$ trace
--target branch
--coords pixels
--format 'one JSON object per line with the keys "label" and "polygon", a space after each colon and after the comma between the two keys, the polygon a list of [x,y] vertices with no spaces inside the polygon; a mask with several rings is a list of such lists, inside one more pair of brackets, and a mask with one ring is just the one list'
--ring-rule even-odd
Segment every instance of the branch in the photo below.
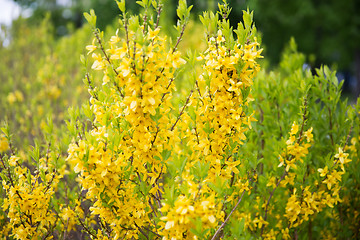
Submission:
{"label": "branch", "polygon": [[177,123],[180,119],[180,118],[184,111],[190,100],[191,95],[192,96],[193,91],[192,89],[188,97],[187,98],[185,103],[182,109],[181,110],[181,111],[176,121],[173,125],[170,130],[173,131]]}
{"label": "branch", "polygon": [[[110,59],[103,46],[101,39],[99,35],[98,29],[97,28],[94,32],[94,34],[100,47],[100,48],[104,55],[107,61],[110,65],[112,69],[116,75],[117,77],[119,73],[118,72],[113,66],[113,65]],[[119,92],[122,97],[124,97],[123,93],[122,93],[120,88],[114,79],[113,83]]]}
{"label": "branch", "polygon": [[141,233],[142,234],[146,237],[146,239],[150,240],[149,239],[149,236],[140,228],[142,227],[139,227],[135,222],[135,225]]}
{"label": "branch", "polygon": [[87,233],[91,235],[94,239],[96,239],[96,235],[91,232],[90,229],[87,228],[78,215],[75,217],[77,217],[79,222],[80,222],[81,225]]}
{"label": "branch", "polygon": [[94,93],[94,97],[97,101],[98,99],[97,93],[96,93],[91,81],[89,77],[89,75],[87,72],[85,75],[86,78],[92,93]]}
{"label": "branch", "polygon": [[180,42],[185,30],[186,24],[186,22],[185,22],[182,27],[181,32],[178,38],[177,37],[177,41],[172,51],[173,54],[176,50]]}
{"label": "branch", "polygon": [[157,10],[157,19],[155,27],[155,30],[159,25],[160,16],[162,11],[162,6],[160,3]]}
{"label": "branch", "polygon": [[[287,173],[286,169],[284,169],[284,173],[283,174],[277,183],[276,186],[270,194],[269,199],[268,197],[267,203],[265,209],[264,220],[265,222],[267,218],[268,208],[268,207],[270,203],[270,201],[273,196],[275,191],[278,187],[280,184],[280,183],[284,178],[287,174]],[[263,223],[261,230],[261,236],[262,236],[265,225]]]}
{"label": "branch", "polygon": [[241,195],[237,203],[231,211],[230,213],[225,220],[218,229],[215,233],[211,239],[211,240],[215,240],[216,238],[224,227],[228,221],[229,221],[230,217],[236,209],[240,203],[242,199],[245,192],[245,190],[244,190]]}

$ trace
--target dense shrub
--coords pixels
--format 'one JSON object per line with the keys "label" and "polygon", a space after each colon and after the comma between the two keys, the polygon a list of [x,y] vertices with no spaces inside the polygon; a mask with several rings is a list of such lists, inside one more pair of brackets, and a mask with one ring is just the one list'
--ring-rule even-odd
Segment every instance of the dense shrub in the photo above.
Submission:
{"label": "dense shrub", "polygon": [[[126,12],[124,1],[117,2],[121,12],[118,29],[109,28],[105,33],[96,28],[96,16],[93,10],[84,14],[90,25],[66,37],[43,47],[47,58],[37,61],[35,56],[29,53],[29,58],[34,58],[34,68],[20,61],[19,69],[27,69],[27,74],[13,74],[10,62],[14,62],[19,52],[16,41],[2,51],[10,53],[4,79],[14,75],[19,80],[6,82],[7,87],[2,89],[0,106],[8,117],[0,137],[0,149],[2,185],[1,232],[3,238],[24,239],[56,238],[73,239],[237,239],[359,238],[359,179],[360,103],[351,105],[341,98],[341,85],[332,71],[325,66],[313,72],[305,67],[305,56],[297,52],[295,41],[291,40],[277,68],[267,72],[258,62],[262,51],[251,11],[244,11],[243,20],[234,31],[227,20],[231,10],[225,1],[217,13],[205,12],[200,18],[205,30],[201,30],[198,23],[190,22],[198,31],[186,34],[191,9],[184,0],[179,1],[176,39],[168,38],[159,25],[162,7],[158,1],[138,1],[143,8],[142,14],[133,16]],[[204,41],[199,49],[186,51],[193,40],[198,41],[198,32],[204,32]],[[22,38],[23,51],[27,50],[27,40]],[[92,44],[88,35],[92,28],[94,35]],[[90,100],[84,99],[84,90],[89,92]],[[78,59],[86,44],[87,52]],[[32,134],[28,141],[24,141],[26,134]],[[44,119],[49,113],[50,117],[46,124]],[[21,114],[28,111],[27,119]]]}

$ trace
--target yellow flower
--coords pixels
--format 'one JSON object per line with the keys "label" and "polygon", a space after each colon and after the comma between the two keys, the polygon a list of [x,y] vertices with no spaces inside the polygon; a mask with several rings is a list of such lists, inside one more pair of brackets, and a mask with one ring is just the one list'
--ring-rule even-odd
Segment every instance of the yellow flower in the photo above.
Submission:
{"label": "yellow flower", "polygon": [[294,121],[292,126],[290,134],[293,135],[294,135],[298,132],[299,128],[299,127],[296,123],[295,121]]}
{"label": "yellow flower", "polygon": [[339,147],[339,151],[338,152],[335,156],[335,158],[339,159],[339,160],[341,164],[345,164],[352,161],[349,159],[348,158],[349,154],[348,153],[344,153],[342,149],[340,148],[342,147]]}
{"label": "yellow flower", "polygon": [[276,184],[277,182],[275,177],[271,177],[269,181],[266,186],[269,187],[271,187],[275,188],[276,186]]}
{"label": "yellow flower", "polygon": [[7,101],[8,101],[10,105],[17,101],[17,99],[14,93],[11,92],[7,97]]}
{"label": "yellow flower", "polygon": [[253,221],[254,224],[257,225],[258,229],[261,229],[263,225],[266,226],[269,224],[269,223],[262,218],[262,216],[258,216],[260,217],[256,217]]}
{"label": "yellow flower", "polygon": [[155,28],[157,29],[153,30],[149,27],[148,28],[148,39],[153,39],[159,34],[160,30],[160,28]]}
{"label": "yellow flower", "polygon": [[87,52],[88,55],[97,49],[97,46],[96,48],[95,43],[96,39],[94,37],[92,44],[93,45],[90,45],[86,46],[86,50],[88,50],[88,54]]}
{"label": "yellow flower", "polygon": [[9,160],[9,165],[12,166],[16,166],[17,161],[21,159],[20,158],[15,156],[11,156]]}
{"label": "yellow flower", "polygon": [[5,136],[1,136],[0,134],[0,153],[3,152],[7,151],[9,148],[9,144],[7,138]]}
{"label": "yellow flower", "polygon": [[307,142],[309,142],[313,141],[313,134],[312,133],[313,129],[311,126],[311,128],[307,130],[304,134],[307,140]]}
{"label": "yellow flower", "polygon": [[319,172],[321,177],[325,177],[327,175],[328,171],[328,167],[326,165],[324,169],[320,168],[317,170]]}

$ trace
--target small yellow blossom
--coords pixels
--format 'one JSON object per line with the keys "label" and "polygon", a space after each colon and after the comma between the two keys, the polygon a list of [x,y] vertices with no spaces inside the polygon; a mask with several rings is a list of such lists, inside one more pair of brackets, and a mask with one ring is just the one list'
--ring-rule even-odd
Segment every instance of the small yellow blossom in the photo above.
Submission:
{"label": "small yellow blossom", "polygon": [[0,135],[0,153],[7,151],[9,148],[9,144],[7,138],[4,136]]}
{"label": "small yellow blossom", "polygon": [[9,165],[12,166],[16,166],[16,164],[18,161],[19,159],[20,161],[20,157],[12,156],[11,156],[9,160]]}
{"label": "small yellow blossom", "polygon": [[321,177],[325,177],[327,175],[328,171],[328,167],[326,165],[324,169],[319,168],[317,171],[319,172]]}
{"label": "small yellow blossom", "polygon": [[291,129],[290,134],[293,135],[297,134],[298,130],[299,130],[299,126],[297,125],[295,121],[294,121]]}
{"label": "small yellow blossom", "polygon": [[345,164],[352,161],[349,159],[348,158],[349,154],[348,153],[344,153],[341,147],[339,147],[338,152],[335,156],[335,158],[339,159],[339,160],[341,164]]}

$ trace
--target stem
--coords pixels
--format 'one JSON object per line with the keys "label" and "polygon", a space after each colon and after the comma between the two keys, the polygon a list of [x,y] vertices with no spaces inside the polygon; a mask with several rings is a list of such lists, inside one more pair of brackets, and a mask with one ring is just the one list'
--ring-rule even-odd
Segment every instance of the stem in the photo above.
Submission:
{"label": "stem", "polygon": [[149,239],[149,236],[138,226],[135,222],[135,225],[141,233],[142,234],[147,238],[145,239]]}
{"label": "stem", "polygon": [[49,190],[53,181],[55,177],[55,173],[57,172],[56,169],[54,169],[52,177],[50,181],[47,185],[44,192],[45,193]]}
{"label": "stem", "polygon": [[[260,143],[260,147],[258,151],[258,160],[259,160],[264,157],[263,153],[265,146],[265,141],[263,137],[264,133],[263,130],[261,130],[259,135]],[[260,126],[263,125],[264,117],[264,112],[260,105],[258,105],[260,112],[260,117],[259,124]],[[263,169],[264,167],[263,163],[260,163],[258,167],[259,167],[259,172],[262,176],[263,173]]]}
{"label": "stem", "polygon": [[300,130],[298,140],[297,138],[297,143],[300,143],[304,129],[305,123],[307,119],[306,115],[307,111],[307,100],[305,97],[304,102],[304,112],[302,116],[303,117],[302,120],[301,128]]}
{"label": "stem", "polygon": [[196,126],[194,129],[197,141],[198,144],[200,144],[199,137],[199,135],[197,131],[197,130]]}
{"label": "stem", "polygon": [[144,226],[143,228],[148,231],[152,233],[158,237],[158,238],[162,238],[161,235],[160,235],[157,233],[151,230]]}
{"label": "stem", "polygon": [[[114,68],[112,63],[110,59],[103,46],[101,39],[99,35],[98,29],[97,28],[94,32],[94,34],[96,38],[101,50],[105,57],[107,62],[109,63],[112,69],[116,75],[117,77],[118,75],[118,73],[116,69]],[[122,93],[120,88],[114,79],[113,83],[122,97],[124,97],[123,93]]]}
{"label": "stem", "polygon": [[195,202],[199,196],[200,194],[201,188],[202,190],[202,186],[203,185],[199,184],[198,191],[193,201]]}
{"label": "stem", "polygon": [[124,24],[125,34],[126,42],[128,53],[128,57],[130,57],[130,46],[128,32],[128,24],[126,16],[126,13],[122,14],[125,16],[123,16]]}
{"label": "stem", "polygon": [[280,107],[278,103],[276,101],[277,115],[279,125],[280,135],[280,139],[282,136],[282,128],[280,122],[281,124],[280,117]]}
{"label": "stem", "polygon": [[162,6],[160,3],[159,6],[157,10],[157,19],[155,27],[155,30],[159,25],[160,16],[162,11]]}
{"label": "stem", "polygon": [[145,36],[147,21],[147,9],[146,7],[143,19],[143,33]]}
{"label": "stem", "polygon": [[157,137],[160,129],[158,128],[160,127],[156,126],[157,130],[155,133],[154,139],[151,141],[151,148],[150,149],[153,147]]}
{"label": "stem", "polygon": [[183,36],[185,30],[186,24],[186,22],[185,22],[182,27],[182,29],[178,38],[177,37],[177,41],[172,51],[173,54],[176,50]]}
{"label": "stem", "polygon": [[173,131],[176,125],[180,119],[180,118],[189,102],[191,96],[192,96],[193,91],[192,89],[188,97],[187,98],[185,103],[182,109],[181,110],[181,111],[176,121],[173,125],[170,130]]}
{"label": "stem", "polygon": [[201,97],[202,99],[202,94],[201,94],[200,90],[197,79],[195,82],[196,87],[200,97],[200,99],[202,102]]}
{"label": "stem", "polygon": [[[266,204],[264,218],[263,218],[265,222],[267,219],[268,207],[276,189],[277,189],[280,184],[280,183],[284,178],[287,174],[286,170],[284,168],[284,172],[279,180],[276,185],[272,192],[271,192]],[[262,237],[263,233],[265,225],[263,223],[261,230],[261,235]]]}
{"label": "stem", "polygon": [[240,203],[242,199],[245,192],[245,190],[244,190],[241,195],[238,201],[229,214],[225,220],[217,230],[211,239],[211,240],[215,240],[216,238],[224,227],[228,221],[229,221],[230,217],[236,209]]}
{"label": "stem", "polygon": [[78,221],[79,221],[81,225],[87,233],[91,235],[94,239],[96,239],[96,235],[94,234],[87,228],[78,215],[77,214]]}
{"label": "stem", "polygon": [[[174,78],[171,78],[167,87],[166,86],[166,90],[167,88],[168,90],[174,80]],[[161,100],[161,104],[162,103],[166,95],[170,93],[171,92],[167,92],[163,93]],[[161,75],[164,70],[164,68],[163,68],[160,73],[161,73]],[[155,79],[158,80],[159,76]]]}
{"label": "stem", "polygon": [[[353,127],[352,125],[351,127],[348,134],[344,145],[342,149],[343,153],[345,149],[345,148],[348,144],[348,141],[350,137]],[[338,163],[339,159],[337,159],[333,164],[333,166],[331,167],[333,167]]]}
{"label": "stem", "polygon": [[332,113],[330,107],[328,107],[329,117],[329,121],[330,133],[329,133],[332,146],[334,146],[334,141],[332,132],[333,128],[332,117]]}
{"label": "stem", "polygon": [[89,75],[87,72],[85,75],[86,78],[92,93],[94,93],[94,97],[97,101],[98,99],[97,93],[96,93],[91,81],[89,77]]}
{"label": "stem", "polygon": [[[104,48],[100,37],[99,34],[98,30],[96,29],[94,32],[94,34],[100,47],[100,48],[104,55],[107,61],[111,66],[112,64],[112,63],[109,57]],[[118,75],[118,71],[117,73],[116,69],[113,68],[113,72],[114,71],[116,75]]]}
{"label": "stem", "polygon": [[310,240],[314,239],[312,237],[312,222],[310,218],[308,226],[308,239]]}

